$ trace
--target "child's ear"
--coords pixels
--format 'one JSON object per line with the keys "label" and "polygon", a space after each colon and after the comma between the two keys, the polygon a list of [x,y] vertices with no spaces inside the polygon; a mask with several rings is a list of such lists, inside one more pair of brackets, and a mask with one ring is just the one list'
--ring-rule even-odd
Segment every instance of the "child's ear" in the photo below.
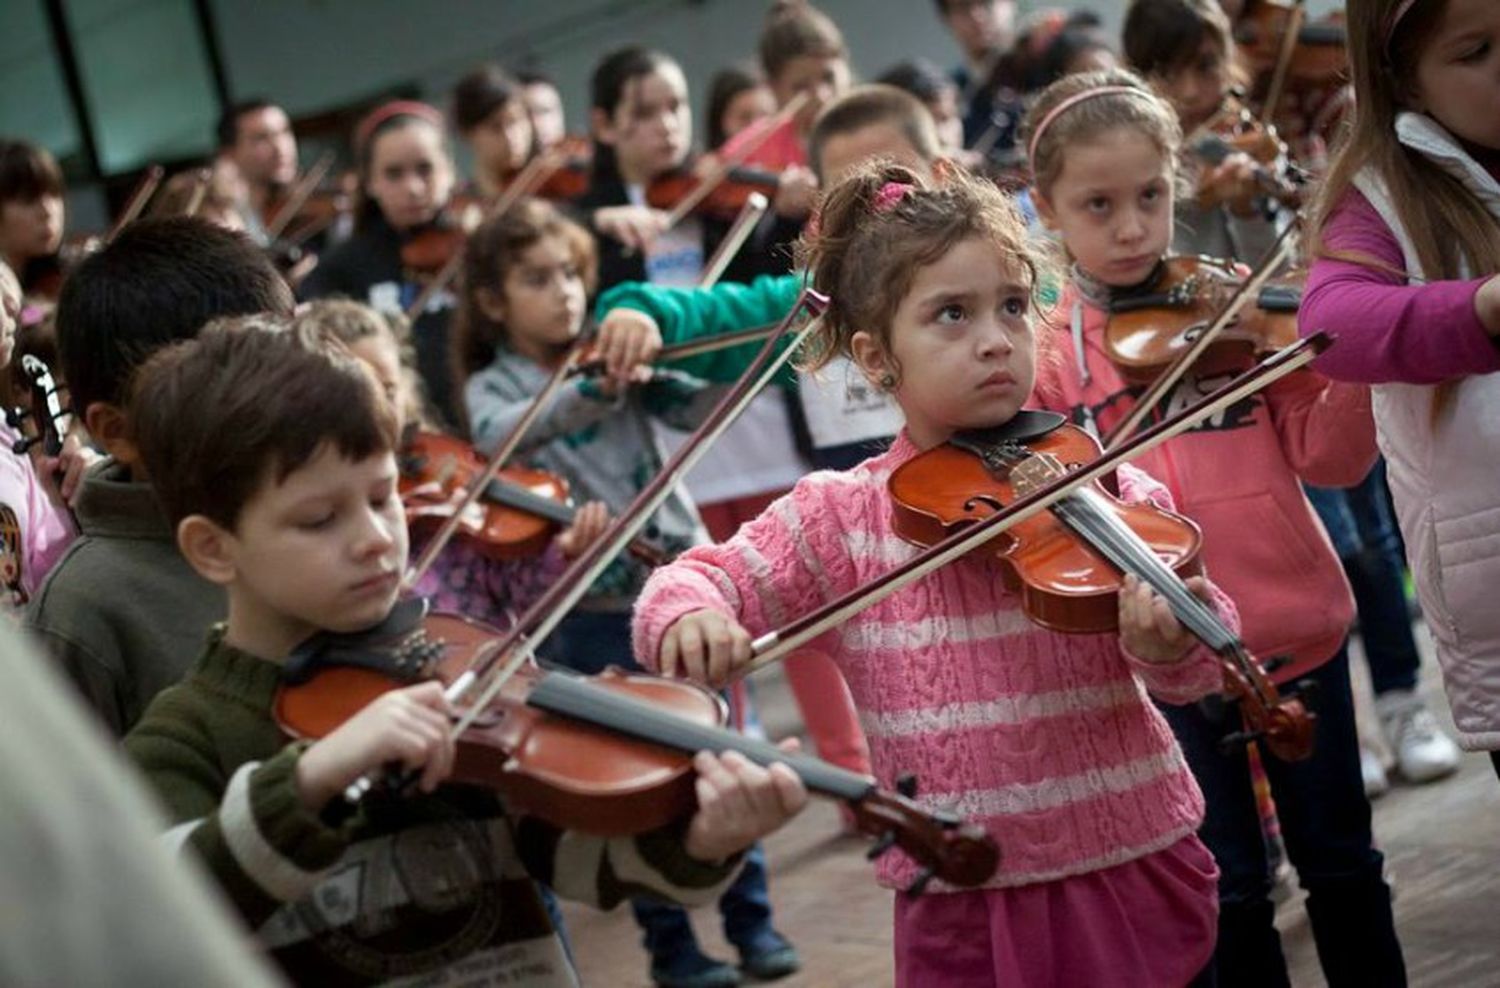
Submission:
{"label": "child's ear", "polygon": [[474,296],[480,310],[487,319],[495,323],[504,324],[506,320],[506,307],[502,293],[488,287],[480,287],[475,292]]}
{"label": "child's ear", "polygon": [[213,583],[226,585],[233,581],[237,572],[237,541],[232,533],[227,531],[206,516],[195,514],[184,518],[177,526],[177,543],[182,555],[201,576]]}
{"label": "child's ear", "polygon": [[1033,205],[1037,212],[1038,217],[1046,229],[1053,231],[1057,231],[1056,215],[1052,205],[1034,184],[1028,188]]}
{"label": "child's ear", "polygon": [[881,382],[896,377],[894,364],[887,350],[874,335],[866,331],[858,331],[850,338],[850,349],[854,362],[869,381],[884,390]]}
{"label": "child's ear", "polygon": [[140,456],[134,443],[129,437],[128,421],[125,411],[116,405],[104,402],[93,402],[88,405],[84,413],[84,424],[93,440],[120,463],[131,469],[133,476],[140,470]]}

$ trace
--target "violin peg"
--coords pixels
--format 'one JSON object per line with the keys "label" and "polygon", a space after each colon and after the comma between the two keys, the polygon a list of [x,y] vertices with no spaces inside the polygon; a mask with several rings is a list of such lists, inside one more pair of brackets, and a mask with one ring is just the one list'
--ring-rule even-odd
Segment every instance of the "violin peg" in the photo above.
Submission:
{"label": "violin peg", "polygon": [[1258,731],[1237,731],[1226,735],[1219,740],[1218,747],[1221,754],[1230,755],[1251,742],[1264,736],[1264,732]]}
{"label": "violin peg", "polygon": [[1262,663],[1262,667],[1267,674],[1273,674],[1280,669],[1288,665],[1292,660],[1290,656],[1286,655],[1274,656]]}
{"label": "violin peg", "polygon": [[1296,682],[1295,686],[1290,695],[1300,700],[1306,708],[1310,710],[1316,705],[1322,686],[1318,681],[1310,679],[1303,679]]}
{"label": "violin peg", "polygon": [[918,780],[914,773],[904,773],[896,780],[895,787],[897,792],[901,795],[907,798],[911,798],[915,797],[918,787]]}
{"label": "violin peg", "polygon": [[28,452],[30,448],[41,442],[42,438],[41,436],[17,439],[12,445],[12,451],[17,455],[24,455]]}
{"label": "violin peg", "polygon": [[4,414],[6,424],[13,428],[19,428],[26,419],[28,414],[25,409],[18,406],[14,406],[5,409]]}
{"label": "violin peg", "polygon": [[866,852],[866,859],[874,861],[888,851],[896,843],[896,835],[894,831],[885,831]]}
{"label": "violin peg", "polygon": [[934,876],[934,871],[930,868],[924,868],[920,870],[915,878],[906,890],[907,894],[912,895],[921,895]]}

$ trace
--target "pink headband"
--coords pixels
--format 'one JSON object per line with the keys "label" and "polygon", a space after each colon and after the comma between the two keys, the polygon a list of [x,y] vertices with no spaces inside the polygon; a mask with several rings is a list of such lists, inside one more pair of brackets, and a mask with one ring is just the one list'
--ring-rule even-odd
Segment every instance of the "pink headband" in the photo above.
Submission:
{"label": "pink headband", "polygon": [[416,117],[432,124],[441,130],[444,124],[442,113],[428,104],[411,100],[396,100],[381,105],[365,116],[357,126],[354,135],[355,148],[363,149],[378,127],[394,117],[403,115]]}
{"label": "pink headband", "polygon": [[887,212],[894,208],[913,188],[912,184],[896,181],[887,181],[876,193],[873,200],[873,208],[876,213],[882,213]]}
{"label": "pink headband", "polygon": [[1396,29],[1400,22],[1411,10],[1415,6],[1416,0],[1403,0],[1394,9],[1387,23],[1384,35],[1383,50],[1388,53]]}
{"label": "pink headband", "polygon": [[1028,148],[1028,160],[1034,164],[1036,150],[1045,131],[1061,114],[1078,104],[1094,98],[1110,95],[1132,94],[1152,98],[1150,93],[1132,86],[1116,85],[1107,85],[1081,91],[1063,100],[1045,115],[1033,133]]}

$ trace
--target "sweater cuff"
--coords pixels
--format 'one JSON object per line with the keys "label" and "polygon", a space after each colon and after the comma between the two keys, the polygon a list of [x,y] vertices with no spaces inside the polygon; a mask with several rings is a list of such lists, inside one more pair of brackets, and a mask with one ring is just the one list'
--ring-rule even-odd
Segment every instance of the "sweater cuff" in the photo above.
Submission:
{"label": "sweater cuff", "polygon": [[[671,891],[667,900],[686,906],[704,905],[717,900],[738,874],[744,861],[744,852],[739,852],[719,863],[708,863],[697,860],[686,853],[683,843],[690,818],[683,818],[657,830],[638,835],[632,841],[640,861],[659,877]],[[649,887],[654,888],[662,882],[644,882]]]}
{"label": "sweater cuff", "polygon": [[1168,704],[1180,705],[1194,702],[1223,689],[1223,674],[1215,654],[1205,646],[1199,644],[1180,660],[1174,663],[1150,662],[1133,654],[1122,645],[1121,650],[1133,672],[1138,676],[1152,696]]}
{"label": "sweater cuff", "polygon": [[296,767],[299,759],[311,742],[301,741],[289,745],[268,761],[243,765],[230,781],[219,812],[225,840],[241,868],[269,894],[280,901],[293,901],[309,893],[322,877],[322,872],[337,862],[347,848],[358,813],[339,828],[328,827],[317,813],[303,806],[296,784]]}
{"label": "sweater cuff", "polygon": [[674,566],[654,573],[637,600],[632,625],[632,641],[636,660],[645,668],[653,672],[658,670],[661,641],[670,627],[683,616],[697,610],[712,609],[734,617],[734,611],[706,577],[683,566]]}

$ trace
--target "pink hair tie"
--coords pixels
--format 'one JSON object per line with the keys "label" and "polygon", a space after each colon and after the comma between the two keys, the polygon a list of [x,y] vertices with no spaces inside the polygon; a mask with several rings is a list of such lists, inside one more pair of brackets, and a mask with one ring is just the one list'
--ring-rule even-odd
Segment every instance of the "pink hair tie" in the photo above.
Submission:
{"label": "pink hair tie", "polygon": [[1153,99],[1152,94],[1134,86],[1116,85],[1109,85],[1084,90],[1063,100],[1045,115],[1033,133],[1028,146],[1028,160],[1034,166],[1036,150],[1046,129],[1053,124],[1060,115],[1078,104],[1094,98],[1112,95],[1133,94]]}
{"label": "pink hair tie", "polygon": [[363,149],[379,126],[396,116],[410,116],[425,120],[441,130],[445,124],[442,113],[430,105],[422,102],[411,100],[396,100],[384,104],[373,110],[362,119],[357,126],[354,135],[355,148]]}
{"label": "pink hair tie", "polygon": [[873,200],[873,208],[876,213],[884,213],[893,209],[913,188],[912,184],[896,181],[887,181],[876,193]]}
{"label": "pink hair tie", "polygon": [[1383,52],[1388,55],[1395,32],[1400,22],[1415,6],[1416,0],[1403,0],[1394,9],[1387,22],[1384,34],[1383,47]]}

